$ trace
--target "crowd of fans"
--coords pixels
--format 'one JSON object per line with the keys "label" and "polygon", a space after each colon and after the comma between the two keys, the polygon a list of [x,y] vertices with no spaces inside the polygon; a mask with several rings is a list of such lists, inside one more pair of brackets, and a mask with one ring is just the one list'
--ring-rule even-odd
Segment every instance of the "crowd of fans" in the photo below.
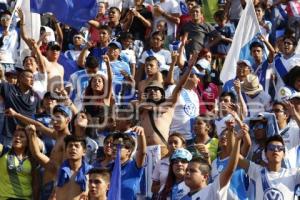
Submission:
{"label": "crowd of fans", "polygon": [[[230,65],[236,66],[235,78],[222,83],[220,75],[242,12],[249,0],[159,0],[97,1],[98,11],[95,19],[88,21],[87,26],[77,30],[58,21],[53,14],[46,13],[41,16],[40,38],[35,41],[25,29],[27,20],[23,10],[17,7],[15,16],[11,13],[14,8],[15,0],[0,1],[0,103],[0,199],[64,199],[88,199],[92,200],[119,199],[113,196],[118,194],[115,174],[117,162],[121,162],[121,199],[187,200],[192,199],[239,199],[290,200],[300,198],[300,52],[297,47],[300,36],[300,0],[252,0],[261,32],[248,44],[248,57]],[[20,44],[23,40],[30,50],[25,57]],[[11,19],[16,17],[16,26],[11,25]]]}

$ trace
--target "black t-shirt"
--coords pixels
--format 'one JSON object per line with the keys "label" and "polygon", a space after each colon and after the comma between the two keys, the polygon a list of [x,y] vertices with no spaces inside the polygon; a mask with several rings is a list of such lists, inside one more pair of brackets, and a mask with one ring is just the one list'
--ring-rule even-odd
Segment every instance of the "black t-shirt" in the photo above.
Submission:
{"label": "black t-shirt", "polygon": [[[15,110],[16,112],[28,117],[33,118],[40,101],[36,93],[32,91],[30,91],[26,94],[22,93],[18,86],[12,84],[6,83],[1,83],[0,86],[0,93],[4,100],[5,108],[6,109],[11,108]],[[6,117],[5,115],[4,120],[4,126],[3,135],[7,136],[8,137],[12,137],[12,135],[14,131],[17,124],[21,124],[19,121],[11,117]]]}
{"label": "black t-shirt", "polygon": [[[138,40],[145,41],[145,39],[146,33],[148,28],[143,24],[141,20],[136,17],[134,17],[130,28],[129,31],[129,32],[133,34],[135,40]],[[151,21],[152,22],[153,17],[151,11],[144,6],[143,7],[142,9],[138,11],[144,18]]]}
{"label": "black t-shirt", "polygon": [[209,37],[213,37],[220,36],[220,34],[214,27],[207,23],[195,24],[197,23],[190,22],[186,24],[185,24],[182,29],[180,35],[182,35],[186,32],[188,32],[189,33],[188,38],[189,39],[193,40],[186,45],[186,50],[187,56],[192,52],[195,50],[199,52],[204,46],[207,41]]}

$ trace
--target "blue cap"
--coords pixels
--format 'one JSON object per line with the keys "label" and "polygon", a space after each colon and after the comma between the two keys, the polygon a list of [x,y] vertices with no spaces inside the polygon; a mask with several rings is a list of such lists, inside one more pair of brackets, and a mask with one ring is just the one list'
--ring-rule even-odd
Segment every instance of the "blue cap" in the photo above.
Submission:
{"label": "blue cap", "polygon": [[115,41],[113,41],[109,43],[108,46],[111,47],[109,46],[114,46],[120,49],[121,50],[122,50],[122,46],[119,42]]}
{"label": "blue cap", "polygon": [[211,69],[211,66],[209,61],[204,58],[203,58],[199,60],[198,61],[196,64],[197,67],[200,67],[208,71],[212,70]]}
{"label": "blue cap", "polygon": [[205,71],[200,71],[196,68],[198,67],[193,66],[192,71],[191,69],[191,74],[194,74],[198,76],[203,77],[205,75]]}
{"label": "blue cap", "polygon": [[56,105],[53,109],[53,113],[57,112],[61,112],[65,114],[66,114],[67,117],[72,118],[72,110],[71,112],[70,108],[67,107],[62,105]]}
{"label": "blue cap", "polygon": [[178,148],[180,149],[176,149],[172,154],[170,158],[171,162],[172,160],[181,159],[186,159],[184,160],[190,161],[192,158],[192,154],[187,150],[183,148]]}
{"label": "blue cap", "polygon": [[240,60],[236,63],[238,64],[242,64],[241,63],[245,64],[249,67],[251,67],[252,66],[250,61],[248,60]]}

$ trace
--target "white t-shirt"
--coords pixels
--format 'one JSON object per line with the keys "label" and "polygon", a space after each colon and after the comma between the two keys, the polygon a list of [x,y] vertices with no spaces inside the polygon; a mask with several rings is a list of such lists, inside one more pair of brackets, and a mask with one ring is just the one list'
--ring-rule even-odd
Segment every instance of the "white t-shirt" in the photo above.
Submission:
{"label": "white t-shirt", "polygon": [[298,145],[289,150],[285,153],[285,159],[287,162],[287,167],[290,168],[295,168],[300,167],[300,161],[299,163],[300,155],[300,146]]}
{"label": "white t-shirt", "polygon": [[152,176],[152,180],[155,181],[159,181],[160,183],[160,191],[164,188],[168,174],[170,162],[169,161],[169,157],[167,157],[158,161],[158,162],[155,166]]}
{"label": "white t-shirt", "polygon": [[145,64],[145,61],[147,57],[152,56],[153,56],[159,61],[160,65],[160,66],[165,65],[169,65],[171,62],[171,55],[170,51],[169,51],[165,49],[161,49],[160,51],[156,52],[155,52],[151,50],[145,51],[143,52],[139,61],[140,63]]}
{"label": "white t-shirt", "polygon": [[[165,1],[161,3],[161,2],[156,3],[155,5],[159,5],[164,11],[170,14],[172,13],[175,14],[181,14],[180,7],[177,1],[173,0],[165,0]],[[157,23],[161,20],[166,21],[167,23],[167,35],[169,36],[174,34],[175,30],[175,24],[172,22],[168,21],[165,17],[161,16],[157,16],[155,12],[153,14],[154,22],[154,26],[152,27],[156,27]]]}
{"label": "white t-shirt", "polygon": [[[18,46],[18,37],[19,37],[17,32],[14,28],[13,30],[9,30],[9,31],[8,35],[4,36],[3,39],[3,44],[0,48],[0,63],[9,63],[13,64],[16,62],[17,56],[16,54]],[[0,33],[0,37],[2,37],[2,33]]]}
{"label": "white t-shirt", "polygon": [[[182,134],[186,140],[189,140],[193,138],[192,131],[193,133],[193,119],[199,115],[199,101],[198,96],[195,91],[183,88],[180,93],[180,95],[177,101],[175,106],[173,118],[170,127],[170,133],[177,132]],[[171,95],[176,85],[172,85],[167,89],[166,93],[166,97],[172,96]]]}
{"label": "white t-shirt", "polygon": [[248,95],[244,94],[243,95],[244,100],[247,106],[248,112],[248,117],[254,117],[258,115],[259,113],[264,112],[269,110],[271,105],[271,98],[269,94],[263,91],[261,92],[253,98],[249,97]]}
{"label": "white t-shirt", "polygon": [[[257,200],[263,199],[264,200],[272,200],[277,199],[284,200],[282,199],[290,200],[294,199],[294,190],[296,185],[300,183],[300,173],[299,169],[289,169],[281,168],[280,172],[270,172],[265,168],[250,161],[250,165],[247,173],[250,179],[255,180],[255,195]],[[263,184],[262,176],[266,178],[265,179],[267,184]],[[264,192],[263,185],[267,185]],[[265,172],[265,176],[262,175],[263,171]]]}
{"label": "white t-shirt", "polygon": [[47,86],[48,80],[47,73],[35,72],[33,75],[34,82],[33,85],[33,91],[35,91],[38,95],[40,99],[43,99],[44,95],[45,94],[47,90]]}
{"label": "white t-shirt", "polygon": [[127,56],[129,60],[129,64],[136,64],[136,58],[134,50],[130,49],[125,49],[124,51],[123,49],[121,53]]}
{"label": "white t-shirt", "polygon": [[204,188],[192,195],[191,196],[187,195],[180,200],[197,200],[201,199],[206,200],[227,200],[227,192],[229,184],[229,183],[221,189],[220,188],[220,176],[217,176],[215,180]]}
{"label": "white t-shirt", "polygon": [[279,133],[282,137],[284,141],[285,146],[288,150],[300,144],[300,132],[299,127],[296,122],[296,121],[291,119],[285,128],[281,129]]}

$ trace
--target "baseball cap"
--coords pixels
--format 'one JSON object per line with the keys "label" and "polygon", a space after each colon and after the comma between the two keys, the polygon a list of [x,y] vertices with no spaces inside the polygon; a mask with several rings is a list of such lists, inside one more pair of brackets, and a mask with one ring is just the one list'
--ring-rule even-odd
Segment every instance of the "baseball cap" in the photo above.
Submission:
{"label": "baseball cap", "polygon": [[250,67],[251,67],[251,62],[248,60],[240,60],[236,63],[239,65],[240,64],[245,64]]}
{"label": "baseball cap", "polygon": [[116,41],[113,41],[109,43],[108,47],[112,47],[113,46],[119,48],[121,50],[122,49],[122,45],[120,43]]}
{"label": "baseball cap", "polygon": [[193,66],[192,71],[191,69],[191,74],[194,74],[198,76],[203,77],[205,75],[205,71],[200,71],[196,68],[198,67]]}
{"label": "baseball cap", "polygon": [[179,148],[175,150],[172,154],[170,158],[170,161],[178,159],[184,159],[188,161],[190,161],[192,158],[192,154],[187,150],[183,148]]}
{"label": "baseball cap", "polygon": [[278,101],[285,101],[289,100],[293,98],[300,98],[300,92],[298,92],[295,90],[289,87],[285,86],[279,89],[278,96]]}
{"label": "baseball cap", "polygon": [[199,62],[196,63],[196,67],[200,67],[206,70],[210,71],[211,69],[210,62],[204,58],[201,59],[197,61]]}
{"label": "baseball cap", "polygon": [[64,113],[67,117],[72,118],[72,114],[71,110],[67,107],[62,105],[56,105],[53,109],[53,113],[58,112]]}
{"label": "baseball cap", "polygon": [[48,43],[48,45],[47,49],[50,50],[55,50],[60,51],[61,49],[60,45],[55,41],[52,41]]}

